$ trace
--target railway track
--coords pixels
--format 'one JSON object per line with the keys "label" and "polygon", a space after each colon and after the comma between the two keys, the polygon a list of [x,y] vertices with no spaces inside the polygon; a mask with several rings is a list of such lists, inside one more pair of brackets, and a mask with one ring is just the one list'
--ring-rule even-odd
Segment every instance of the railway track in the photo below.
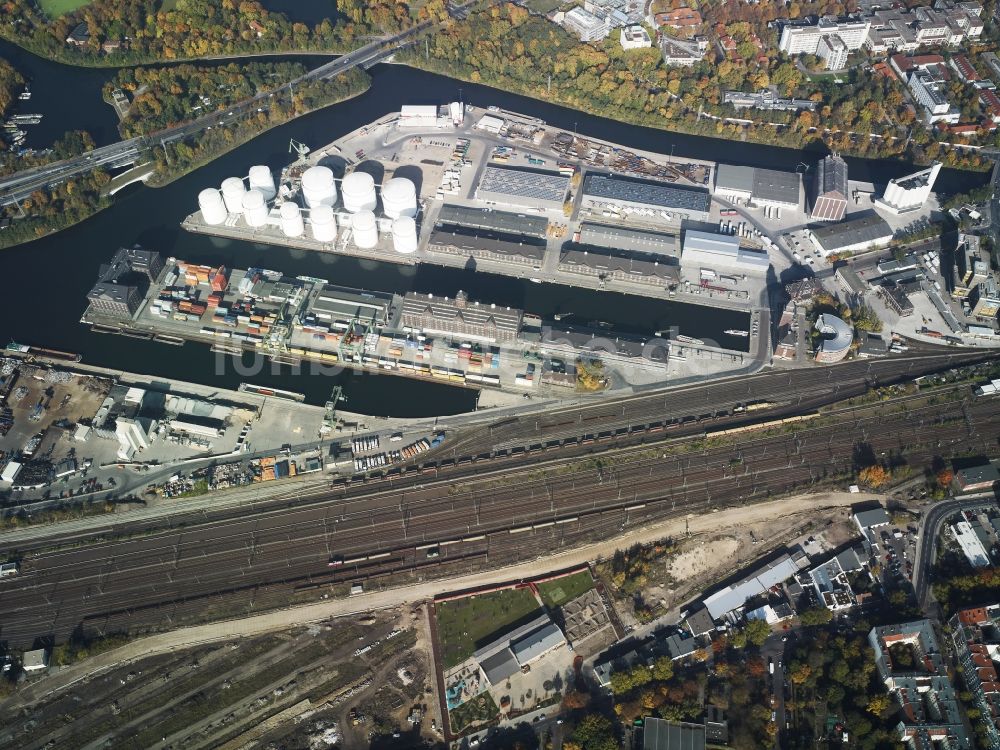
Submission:
{"label": "railway track", "polygon": [[[252,517],[204,514],[185,519],[184,526],[151,531],[143,535],[94,541],[93,545],[26,553],[21,575],[0,585],[0,638],[21,646],[44,634],[61,639],[81,623],[103,632],[163,627],[216,608],[250,612],[287,603],[291,596],[318,596],[332,585],[363,581],[369,586],[383,585],[388,578],[438,576],[496,566],[592,539],[605,538],[654,520],[737,505],[804,488],[833,475],[852,471],[857,440],[867,440],[874,455],[925,467],[935,456],[970,450],[995,454],[1000,422],[1000,400],[929,403],[925,393],[869,406],[844,408],[823,416],[756,431],[664,441],[638,449],[608,450],[596,456],[578,458],[571,472],[558,467],[572,459],[556,458],[546,466],[518,466],[523,457],[508,455],[475,476],[457,464],[434,478],[417,475],[402,486],[387,483],[337,487],[290,506],[285,502],[262,506]],[[355,562],[328,568],[333,554]]]}

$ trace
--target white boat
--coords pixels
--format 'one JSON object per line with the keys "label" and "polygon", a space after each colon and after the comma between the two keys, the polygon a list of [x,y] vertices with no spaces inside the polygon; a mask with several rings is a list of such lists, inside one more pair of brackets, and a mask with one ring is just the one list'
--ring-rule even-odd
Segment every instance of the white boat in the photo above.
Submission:
{"label": "white boat", "polygon": [[24,91],[18,96],[19,100],[25,101],[30,100],[31,96],[30,89],[26,86]]}
{"label": "white boat", "polygon": [[745,337],[749,336],[749,332],[745,330],[733,329],[727,329],[723,332],[732,336],[738,336]]}
{"label": "white boat", "polygon": [[684,335],[677,335],[674,339],[682,343],[697,344],[704,344],[704,341]]}
{"label": "white boat", "polygon": [[539,284],[543,283],[541,279],[536,277],[531,277],[530,280],[533,283]]}

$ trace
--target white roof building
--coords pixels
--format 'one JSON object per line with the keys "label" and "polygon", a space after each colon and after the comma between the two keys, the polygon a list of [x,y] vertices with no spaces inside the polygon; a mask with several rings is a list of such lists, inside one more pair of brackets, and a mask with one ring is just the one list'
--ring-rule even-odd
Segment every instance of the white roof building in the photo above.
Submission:
{"label": "white roof building", "polygon": [[975,532],[968,521],[963,520],[955,523],[953,529],[958,543],[970,564],[975,568],[989,567],[991,564],[989,556],[979,537]]}
{"label": "white roof building", "polygon": [[630,50],[642,48],[651,48],[652,42],[646,30],[641,25],[631,25],[621,28],[620,41],[621,45],[624,50]]}
{"label": "white roof building", "polygon": [[690,269],[701,268],[720,272],[731,272],[755,274],[766,274],[770,264],[767,254],[742,249],[739,244],[739,239],[735,236],[691,230],[687,230],[684,237],[681,263],[683,267]]}
{"label": "white roof building", "polygon": [[583,42],[598,41],[608,36],[611,27],[608,17],[601,18],[581,7],[577,6],[566,12],[563,21],[563,25],[569,31],[578,35]]}
{"label": "white roof building", "polygon": [[929,197],[938,174],[942,166],[941,162],[934,162],[930,167],[905,177],[890,180],[882,197],[876,200],[876,205],[895,214],[899,214],[918,210],[922,207]]}

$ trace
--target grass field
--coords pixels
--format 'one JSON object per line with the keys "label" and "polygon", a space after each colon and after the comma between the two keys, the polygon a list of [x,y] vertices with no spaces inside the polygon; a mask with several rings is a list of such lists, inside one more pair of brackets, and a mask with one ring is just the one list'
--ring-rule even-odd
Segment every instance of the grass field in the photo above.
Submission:
{"label": "grass field", "polygon": [[441,644],[442,660],[445,669],[458,665],[474,653],[477,647],[485,645],[494,634],[510,629],[511,625],[527,619],[539,609],[537,601],[529,589],[509,589],[502,591],[467,597],[438,604],[436,610],[438,635]]}
{"label": "grass field", "polygon": [[583,594],[595,586],[589,570],[584,571],[543,583],[537,585],[541,598],[549,608],[557,607]]}
{"label": "grass field", "polygon": [[78,9],[89,4],[90,0],[38,0],[39,5],[45,14],[52,18],[56,18],[70,12]]}

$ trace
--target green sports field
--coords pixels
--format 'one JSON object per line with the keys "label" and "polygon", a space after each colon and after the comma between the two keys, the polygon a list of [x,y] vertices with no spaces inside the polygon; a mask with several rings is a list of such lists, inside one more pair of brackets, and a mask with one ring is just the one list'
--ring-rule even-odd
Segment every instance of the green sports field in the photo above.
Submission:
{"label": "green sports field", "polygon": [[70,12],[89,4],[90,0],[38,0],[38,3],[43,11],[51,18],[56,18]]}

